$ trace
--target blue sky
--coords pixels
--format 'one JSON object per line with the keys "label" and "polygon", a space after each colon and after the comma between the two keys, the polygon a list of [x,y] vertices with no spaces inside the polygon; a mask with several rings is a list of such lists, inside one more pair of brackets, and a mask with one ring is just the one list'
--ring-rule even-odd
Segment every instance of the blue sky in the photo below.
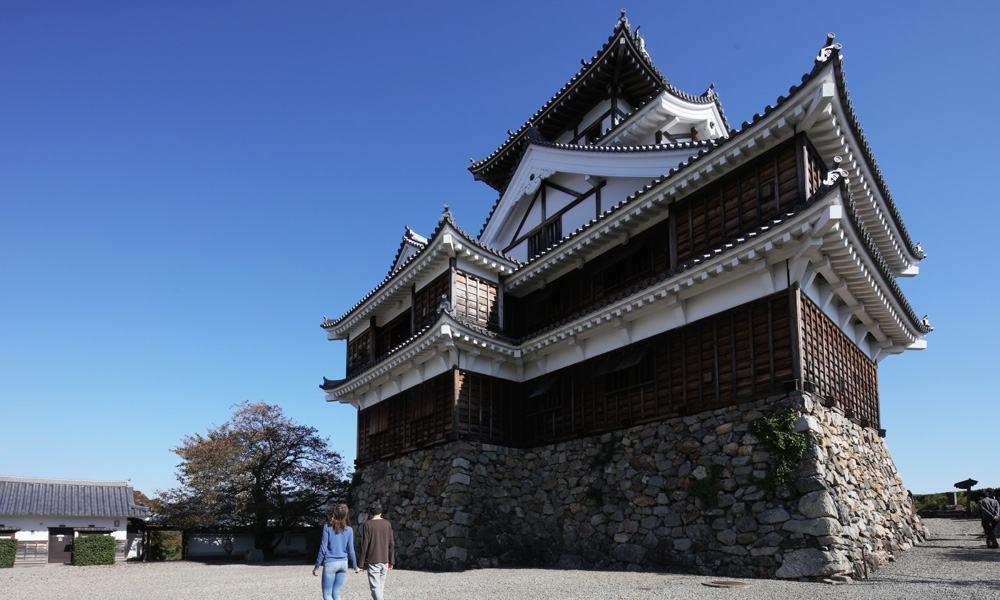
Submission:
{"label": "blue sky", "polygon": [[737,127],[800,81],[830,30],[843,45],[848,88],[876,157],[912,236],[928,253],[918,278],[899,281],[916,311],[935,325],[927,350],[887,358],[880,366],[882,420],[891,454],[914,493],[944,491],[967,476],[998,486],[996,365],[998,276],[992,266],[998,195],[989,180],[997,136],[993,3],[907,3],[905,12],[870,2],[760,4],[637,2],[374,3],[0,0],[0,408],[0,475],[131,480],[146,495],[175,485],[176,447],[183,437],[227,420],[235,403],[260,400],[281,405],[290,417],[316,427],[351,464],[355,454],[355,409],[326,403],[319,382],[344,375],[344,343],[327,342],[320,326],[324,315],[338,317],[383,279],[405,226],[429,234],[446,201],[465,230],[478,232],[497,194],[468,173],[469,158],[485,158],[555,93],[606,42],[623,5],[659,69],[680,89],[698,95],[714,82],[731,125]]}

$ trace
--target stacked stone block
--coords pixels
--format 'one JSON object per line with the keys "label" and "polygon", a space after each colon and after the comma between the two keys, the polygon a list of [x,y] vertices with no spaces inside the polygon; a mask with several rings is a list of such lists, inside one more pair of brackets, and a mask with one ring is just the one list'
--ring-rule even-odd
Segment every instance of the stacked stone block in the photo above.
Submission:
{"label": "stacked stone block", "polygon": [[[845,574],[863,577],[927,536],[879,433],[860,426],[806,392],[795,393],[531,449],[518,449],[461,440],[359,468],[356,498],[380,497],[396,529],[398,564],[411,568],[468,568],[525,564],[551,567],[681,571],[729,576],[821,577]],[[789,407],[800,414],[795,428],[807,437],[807,450],[789,488],[769,492],[763,484],[774,464],[770,451],[749,432],[749,424],[760,416]]]}

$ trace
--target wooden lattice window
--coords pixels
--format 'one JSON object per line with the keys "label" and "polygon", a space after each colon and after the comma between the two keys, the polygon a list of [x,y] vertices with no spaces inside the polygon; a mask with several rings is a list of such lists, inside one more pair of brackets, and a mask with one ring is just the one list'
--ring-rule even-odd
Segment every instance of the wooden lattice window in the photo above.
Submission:
{"label": "wooden lattice window", "polygon": [[805,295],[797,291],[800,298],[801,312],[802,378],[812,384],[815,392],[834,402],[850,416],[875,428],[880,427],[877,366],[861,349],[857,347],[823,311]]}
{"label": "wooden lattice window", "polygon": [[383,327],[378,328],[378,342],[376,346],[376,355],[381,356],[389,352],[403,343],[411,336],[410,312],[406,311],[394,319]]}
{"label": "wooden lattice window", "polygon": [[370,329],[363,332],[348,342],[347,371],[351,372],[369,363],[370,359],[371,330]]}
{"label": "wooden lattice window", "polygon": [[499,322],[497,296],[497,284],[458,270],[455,279],[455,304],[454,308],[458,316],[463,317],[483,327],[496,329]]}
{"label": "wooden lattice window", "polygon": [[557,242],[562,239],[561,222],[561,215],[546,222],[534,233],[528,239],[528,255],[529,259],[534,257]]}
{"label": "wooden lattice window", "polygon": [[418,332],[437,318],[438,310],[443,298],[450,298],[450,283],[451,276],[450,271],[447,271],[422,288],[416,291],[414,298],[414,330]]}

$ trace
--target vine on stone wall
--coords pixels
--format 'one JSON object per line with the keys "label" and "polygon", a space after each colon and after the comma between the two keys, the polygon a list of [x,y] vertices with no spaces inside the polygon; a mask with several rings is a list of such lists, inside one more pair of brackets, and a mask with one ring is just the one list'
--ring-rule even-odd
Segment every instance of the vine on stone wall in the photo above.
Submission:
{"label": "vine on stone wall", "polygon": [[716,508],[718,504],[718,499],[717,494],[723,471],[722,465],[712,464],[709,475],[692,483],[689,489],[690,493],[701,500],[703,507],[709,509]]}
{"label": "vine on stone wall", "polygon": [[798,467],[806,447],[806,439],[804,434],[795,431],[795,424],[798,415],[793,409],[787,409],[770,416],[761,417],[750,423],[749,432],[760,440],[773,454],[776,462],[775,468],[769,476],[763,480],[764,487],[772,491],[782,486],[788,486],[790,482],[790,473]]}

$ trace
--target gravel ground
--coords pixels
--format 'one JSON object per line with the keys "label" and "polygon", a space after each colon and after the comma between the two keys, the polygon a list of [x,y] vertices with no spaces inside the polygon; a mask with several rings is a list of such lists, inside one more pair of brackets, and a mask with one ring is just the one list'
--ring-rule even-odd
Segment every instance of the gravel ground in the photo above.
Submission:
{"label": "gravel ground", "polygon": [[[899,556],[897,561],[875,573],[871,578],[847,585],[747,579],[738,580],[748,585],[742,589],[719,589],[704,584],[731,578],[651,573],[547,570],[543,569],[490,569],[451,573],[393,570],[387,579],[386,595],[389,600],[445,600],[542,598],[558,600],[730,598],[734,599],[791,598],[864,600],[869,599],[935,598],[1000,599],[1000,551],[987,551],[978,520],[926,519],[933,539]],[[4,570],[0,575],[0,596],[3,600],[61,598],[81,600],[143,599],[148,600],[306,598],[321,598],[319,577],[311,577],[311,566],[281,564],[267,565],[179,562],[86,567],[56,566]],[[365,574],[349,574],[342,590],[342,600],[365,600],[369,596]]]}

